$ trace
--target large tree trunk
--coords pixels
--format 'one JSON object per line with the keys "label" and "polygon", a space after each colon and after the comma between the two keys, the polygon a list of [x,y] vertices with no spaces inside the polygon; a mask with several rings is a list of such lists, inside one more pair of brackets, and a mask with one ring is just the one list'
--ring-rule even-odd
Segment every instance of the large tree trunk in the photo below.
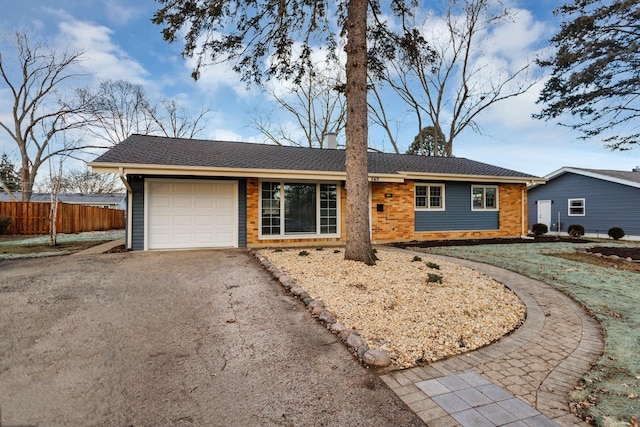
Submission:
{"label": "large tree trunk", "polygon": [[345,48],[347,56],[346,73],[346,86],[345,90],[347,107],[346,136],[346,181],[347,185],[346,226],[346,240],[345,259],[360,261],[368,265],[375,264],[375,256],[371,245],[369,221],[368,190],[367,150],[368,142],[367,105],[367,53],[366,32],[367,10],[368,4],[366,0],[350,0],[348,5],[347,28],[347,44]]}
{"label": "large tree trunk", "polygon": [[23,166],[21,170],[21,202],[30,202],[31,197],[33,188],[33,183],[29,169]]}

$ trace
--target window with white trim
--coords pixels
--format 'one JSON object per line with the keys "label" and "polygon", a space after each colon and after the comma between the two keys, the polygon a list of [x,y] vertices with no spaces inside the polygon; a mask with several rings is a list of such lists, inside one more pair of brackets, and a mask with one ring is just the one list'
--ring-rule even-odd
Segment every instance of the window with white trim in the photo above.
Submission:
{"label": "window with white trim", "polygon": [[472,210],[498,210],[498,186],[472,186]]}
{"label": "window with white trim", "polygon": [[585,198],[579,199],[568,199],[568,216],[585,216],[586,209],[585,208]]}
{"label": "window with white trim", "polygon": [[445,210],[445,188],[443,184],[415,184],[415,210]]}
{"label": "window with white trim", "polygon": [[298,182],[271,182],[263,181],[261,185],[260,206],[260,235],[266,237],[303,236],[334,236],[338,235],[338,219],[339,215],[338,192],[338,186],[334,183],[321,184]]}

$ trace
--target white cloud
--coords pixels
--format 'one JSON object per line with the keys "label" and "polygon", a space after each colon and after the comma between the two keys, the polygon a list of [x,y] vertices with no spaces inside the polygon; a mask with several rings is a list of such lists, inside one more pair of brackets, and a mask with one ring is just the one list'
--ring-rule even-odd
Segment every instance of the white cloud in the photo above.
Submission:
{"label": "white cloud", "polygon": [[110,22],[120,26],[128,24],[138,16],[141,12],[141,8],[134,6],[130,3],[122,3],[117,0],[105,0],[105,8],[106,14]]}
{"label": "white cloud", "polygon": [[148,73],[140,63],[129,57],[125,51],[112,41],[113,30],[101,25],[97,25],[86,22],[71,19],[60,22],[58,26],[60,32],[57,38],[58,44],[67,48],[80,50],[84,52],[82,67],[97,78],[107,78],[115,80],[124,80],[134,83],[140,84],[144,83]]}

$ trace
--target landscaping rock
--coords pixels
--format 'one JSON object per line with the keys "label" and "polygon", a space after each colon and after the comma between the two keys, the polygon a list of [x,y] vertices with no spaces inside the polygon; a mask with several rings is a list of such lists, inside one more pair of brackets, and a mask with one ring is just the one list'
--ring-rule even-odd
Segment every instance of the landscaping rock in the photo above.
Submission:
{"label": "landscaping rock", "polygon": [[303,303],[307,306],[315,300],[311,297],[307,297],[303,299]]}
{"label": "landscaping rock", "polygon": [[[325,309],[324,304],[320,305],[311,303],[308,308],[309,308],[309,310],[312,314],[317,316],[326,310]],[[318,301],[317,299],[314,303]]]}
{"label": "landscaping rock", "polygon": [[376,367],[385,367],[390,365],[391,361],[390,357],[386,352],[379,350],[370,350],[365,352],[362,358],[363,361],[366,365]]}
{"label": "landscaping rock", "polygon": [[361,346],[357,348],[357,354],[360,359],[363,359],[364,355],[369,349],[367,345],[366,344]]}
{"label": "landscaping rock", "polygon": [[348,337],[346,341],[347,345],[352,348],[355,349],[366,344],[364,341],[361,337],[357,335],[352,333]]}
{"label": "landscaping rock", "polygon": [[335,323],[336,319],[334,315],[325,309],[319,316],[318,319],[330,325]]}
{"label": "landscaping rock", "polygon": [[337,322],[331,326],[331,332],[336,333],[334,334],[339,334],[344,330],[348,328],[343,324],[338,322]]}
{"label": "landscaping rock", "polygon": [[304,291],[304,289],[298,286],[292,286],[290,290],[292,294],[297,295],[295,296],[300,296]]}
{"label": "landscaping rock", "polygon": [[351,334],[355,332],[352,329],[346,328],[339,333],[340,337],[343,341],[346,341]]}

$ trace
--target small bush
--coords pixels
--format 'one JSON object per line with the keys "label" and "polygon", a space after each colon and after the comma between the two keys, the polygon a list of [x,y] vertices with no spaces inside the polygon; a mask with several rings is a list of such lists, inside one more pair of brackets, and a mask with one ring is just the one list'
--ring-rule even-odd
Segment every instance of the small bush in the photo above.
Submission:
{"label": "small bush", "polygon": [[12,221],[11,217],[4,215],[0,215],[0,234],[4,234],[8,228]]}
{"label": "small bush", "polygon": [[337,254],[341,252],[340,250],[336,249],[332,252],[335,254]]}
{"label": "small bush", "polygon": [[321,247],[318,247],[317,246],[316,251],[322,251],[325,250]]}
{"label": "small bush", "polygon": [[429,273],[427,278],[427,282],[430,283],[437,283],[442,284],[443,277],[442,276],[437,274]]}
{"label": "small bush", "polygon": [[428,267],[434,269],[438,269],[439,271],[440,267],[438,264],[437,264],[433,262],[428,262],[427,265]]}
{"label": "small bush", "polygon": [[584,227],[581,225],[577,224],[573,224],[568,227],[568,234],[572,237],[577,238],[583,236],[585,233]]}
{"label": "small bush", "polygon": [[298,255],[302,257],[304,256],[308,256],[309,254],[310,253],[305,250],[301,251],[300,251]]}
{"label": "small bush", "polygon": [[279,252],[277,253],[282,252],[283,252],[283,250],[279,248],[277,249],[275,249],[274,252]]}
{"label": "small bush", "polygon": [[625,233],[623,229],[619,227],[613,227],[608,230],[608,235],[615,240],[618,240],[625,236]]}
{"label": "small bush", "polygon": [[537,223],[532,226],[531,230],[534,235],[537,236],[545,234],[548,232],[548,228],[546,224],[538,223]]}
{"label": "small bush", "polygon": [[418,256],[414,256],[412,260],[412,262],[417,262],[422,261],[422,258]]}

